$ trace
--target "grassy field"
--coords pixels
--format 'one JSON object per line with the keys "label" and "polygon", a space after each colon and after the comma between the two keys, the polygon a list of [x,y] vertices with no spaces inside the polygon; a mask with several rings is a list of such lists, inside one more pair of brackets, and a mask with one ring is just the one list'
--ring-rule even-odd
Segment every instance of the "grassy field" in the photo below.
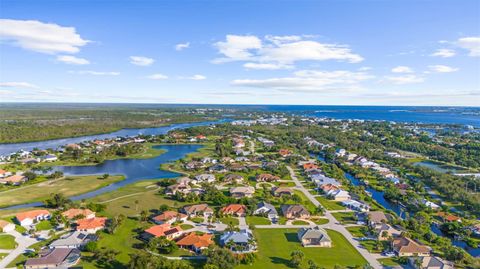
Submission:
{"label": "grassy field", "polygon": [[158,209],[163,204],[173,207],[179,207],[184,205],[184,203],[168,199],[164,196],[160,194],[155,180],[149,180],[145,181],[140,181],[123,187],[111,192],[103,194],[92,199],[92,201],[105,204],[107,206],[106,213],[110,216],[121,214],[128,216],[134,216],[139,214],[143,210],[149,211],[152,209]]}
{"label": "grassy field", "polygon": [[246,219],[247,224],[258,225],[267,225],[271,224],[270,220],[264,217],[256,216],[247,216]]}
{"label": "grassy field", "polygon": [[354,224],[356,223],[355,214],[354,212],[335,212],[337,213],[332,213],[332,214],[340,223],[345,224]]}
{"label": "grassy field", "polygon": [[344,210],[345,208],[340,203],[326,198],[321,196],[317,196],[319,197],[315,197],[322,205],[325,209],[330,210]]}
{"label": "grassy field", "polygon": [[364,227],[362,226],[356,226],[354,227],[347,227],[346,229],[351,233],[353,237],[364,237],[367,235],[362,231]]}
{"label": "grassy field", "polygon": [[6,191],[0,193],[0,207],[25,203],[43,201],[48,198],[49,198],[52,193],[61,193],[68,197],[88,192],[106,186],[115,182],[123,180],[124,176],[111,176],[107,179],[98,179],[98,175],[91,175],[89,176],[72,176],[65,179],[53,180],[47,181],[40,183]]}
{"label": "grassy field", "polygon": [[339,233],[331,230],[326,230],[333,242],[333,248],[303,248],[297,238],[297,229],[257,229],[253,231],[258,244],[258,258],[253,265],[242,265],[238,268],[289,268],[289,261],[291,252],[295,250],[301,250],[305,255],[305,261],[312,259],[319,267],[332,268],[336,265],[351,266],[365,265],[367,263],[352,245]]}
{"label": "grassy field", "polygon": [[6,234],[0,234],[0,249],[14,249],[16,246],[15,238],[13,236]]}

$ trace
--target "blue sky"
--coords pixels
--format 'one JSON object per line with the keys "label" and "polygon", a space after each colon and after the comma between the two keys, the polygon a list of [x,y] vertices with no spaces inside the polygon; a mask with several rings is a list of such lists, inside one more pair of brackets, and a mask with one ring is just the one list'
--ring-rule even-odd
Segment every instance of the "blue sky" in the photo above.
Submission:
{"label": "blue sky", "polygon": [[20,1],[0,0],[0,101],[9,102],[114,102],[256,104],[381,105],[459,105],[478,106],[480,102],[480,1],[221,1]]}

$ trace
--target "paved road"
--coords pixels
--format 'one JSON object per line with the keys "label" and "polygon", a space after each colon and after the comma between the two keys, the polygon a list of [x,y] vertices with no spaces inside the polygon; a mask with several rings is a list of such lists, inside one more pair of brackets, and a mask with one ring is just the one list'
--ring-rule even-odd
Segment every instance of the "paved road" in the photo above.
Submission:
{"label": "paved road", "polygon": [[[325,218],[329,219],[329,223],[321,226],[323,227],[334,230],[341,233],[359,252],[368,262],[373,268],[383,268],[383,266],[377,261],[377,257],[368,252],[366,249],[361,246],[359,241],[355,240],[353,237],[343,225],[340,225],[330,212],[326,210],[325,213]],[[304,193],[307,198],[316,206],[321,206],[320,202],[304,187],[298,179],[294,170],[290,166],[286,166],[289,171],[292,179],[295,183],[297,188]]]}
{"label": "paved road", "polygon": [[31,237],[21,235],[21,234],[14,230],[7,233],[15,237],[15,240],[17,244],[18,244],[16,248],[9,253],[5,258],[0,261],[0,268],[7,268],[8,265],[20,255],[29,247],[34,244],[38,242],[37,241],[36,239],[29,238]]}
{"label": "paved road", "polygon": [[244,229],[248,229],[249,227],[246,222],[246,221],[245,217],[238,217],[239,223],[239,229],[244,230]]}

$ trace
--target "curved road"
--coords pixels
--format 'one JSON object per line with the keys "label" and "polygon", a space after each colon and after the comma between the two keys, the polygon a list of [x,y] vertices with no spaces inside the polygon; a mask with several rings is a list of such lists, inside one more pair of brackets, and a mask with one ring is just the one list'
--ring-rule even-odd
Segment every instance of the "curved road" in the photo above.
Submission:
{"label": "curved road", "polygon": [[[329,211],[325,210],[325,216],[329,221],[329,223],[324,225],[323,227],[334,230],[341,233],[358,251],[368,262],[373,268],[376,268],[380,269],[384,267],[378,262],[375,256],[369,252],[361,246],[359,241],[355,240],[348,230],[336,220],[333,216]],[[309,200],[316,206],[321,206],[320,202],[304,187],[298,179],[294,170],[290,166],[286,166],[289,171],[292,179],[295,183],[298,190],[302,191]]]}

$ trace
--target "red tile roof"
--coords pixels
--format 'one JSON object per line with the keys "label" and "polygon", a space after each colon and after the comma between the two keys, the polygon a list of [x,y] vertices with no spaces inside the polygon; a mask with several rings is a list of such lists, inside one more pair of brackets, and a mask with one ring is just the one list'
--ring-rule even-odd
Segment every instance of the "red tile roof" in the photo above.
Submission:
{"label": "red tile roof", "polygon": [[144,231],[156,237],[166,236],[174,233],[182,231],[181,226],[171,227],[171,225],[167,223],[163,223],[165,224],[157,225],[153,226],[146,230]]}
{"label": "red tile roof", "polygon": [[46,215],[50,215],[50,212],[46,210],[33,210],[29,211],[23,212],[16,214],[16,219],[21,222],[26,219],[34,219],[38,217],[39,216]]}
{"label": "red tile roof", "polygon": [[187,217],[185,214],[180,213],[173,211],[166,211],[161,214],[154,217],[153,219],[156,221],[168,221],[174,219],[179,219]]}
{"label": "red tile roof", "polygon": [[187,247],[189,246],[193,246],[198,249],[201,248],[205,248],[212,244],[213,244],[213,235],[211,234],[206,234],[198,235],[194,233],[189,233],[181,238],[176,242],[178,246],[183,246]]}
{"label": "red tile roof", "polygon": [[107,218],[103,217],[96,217],[94,218],[77,220],[77,225],[76,229],[79,230],[84,230],[100,228],[106,227],[105,226]]}
{"label": "red tile roof", "polygon": [[245,205],[237,204],[231,204],[227,206],[222,208],[221,211],[222,213],[227,214],[232,214],[237,213],[242,214],[246,213],[246,209],[247,210]]}

